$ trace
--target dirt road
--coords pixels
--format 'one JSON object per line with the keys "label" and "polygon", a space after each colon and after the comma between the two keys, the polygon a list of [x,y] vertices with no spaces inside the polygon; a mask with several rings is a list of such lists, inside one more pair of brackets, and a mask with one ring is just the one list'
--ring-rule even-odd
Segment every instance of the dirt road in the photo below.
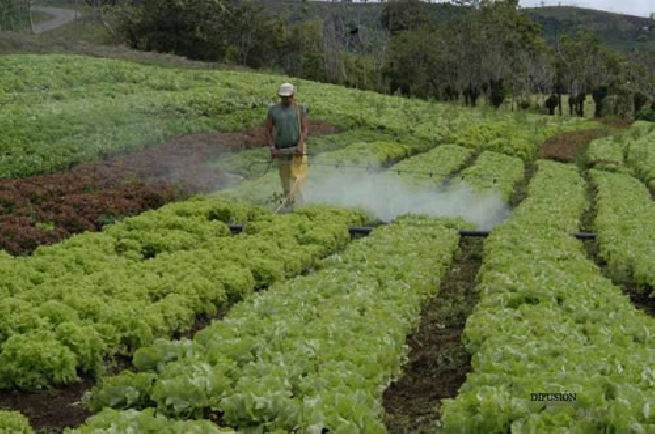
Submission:
{"label": "dirt road", "polygon": [[[69,23],[75,20],[75,11],[73,10],[53,7],[33,6],[32,11],[44,13],[50,15],[51,19],[40,23],[34,24],[34,29],[35,33],[42,33],[56,28]],[[77,18],[81,17],[81,15],[78,11]]]}

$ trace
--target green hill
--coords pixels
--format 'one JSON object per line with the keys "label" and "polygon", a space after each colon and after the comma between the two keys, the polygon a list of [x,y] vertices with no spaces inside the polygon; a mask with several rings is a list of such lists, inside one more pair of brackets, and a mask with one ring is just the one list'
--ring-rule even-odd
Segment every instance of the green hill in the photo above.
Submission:
{"label": "green hill", "polygon": [[618,14],[595,10],[564,6],[560,7],[545,7],[524,9],[524,13],[532,19],[540,23],[543,29],[543,37],[550,42],[554,41],[559,35],[572,34],[579,30],[590,30],[597,34],[600,39],[605,45],[624,51],[629,51],[636,47],[645,45],[655,50],[655,20],[636,16]]}
{"label": "green hill", "polygon": [[[522,9],[522,13],[541,24],[544,38],[550,42],[554,42],[558,36],[574,33],[579,30],[590,30],[597,34],[605,45],[626,52],[638,47],[655,49],[655,21],[647,18],[568,6],[555,6]],[[338,33],[346,34],[350,29],[359,28],[359,52],[377,53],[389,36],[382,25],[383,2],[371,3],[367,2],[333,1],[265,0],[254,0],[259,2],[268,10],[276,14],[286,15],[293,22],[314,18],[321,18]],[[450,20],[462,13],[464,9],[447,3],[424,3],[425,10],[429,17],[436,23]],[[38,0],[34,3],[53,5],[63,7],[72,7],[73,0]]]}
{"label": "green hill", "polygon": [[[559,35],[574,34],[577,30],[590,30],[597,34],[605,45],[626,52],[638,46],[646,46],[655,50],[655,21],[646,18],[575,7],[563,6],[559,7],[550,7],[528,8],[522,10],[525,15],[542,25],[544,39],[553,43]],[[386,39],[387,35],[382,26],[381,20],[384,3],[362,3],[317,1],[301,2],[294,0],[260,0],[267,9],[276,12],[287,11],[294,22],[305,17],[321,17],[327,20],[337,20],[346,28],[353,28],[357,26],[372,39],[378,41]],[[432,20],[437,22],[452,19],[460,14],[460,8],[446,3],[430,3],[425,5]]]}

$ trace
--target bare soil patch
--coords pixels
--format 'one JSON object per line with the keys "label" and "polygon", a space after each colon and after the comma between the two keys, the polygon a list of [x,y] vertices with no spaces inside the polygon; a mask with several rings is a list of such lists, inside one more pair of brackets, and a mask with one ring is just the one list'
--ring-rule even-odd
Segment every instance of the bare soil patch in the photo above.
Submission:
{"label": "bare soil patch", "polygon": [[383,401],[386,414],[385,421],[389,433],[428,433],[433,431],[440,418],[440,404],[442,399],[455,397],[469,372],[471,359],[462,342],[462,335],[466,321],[477,301],[477,294],[474,290],[476,276],[482,261],[483,238],[461,238],[460,243],[461,251],[457,256],[437,295],[425,303],[422,309],[421,321],[418,333],[408,337],[408,344],[411,348],[408,362],[405,366],[403,377],[391,384],[384,392]]}
{"label": "bare soil patch", "polygon": [[606,136],[609,133],[604,129],[594,129],[592,130],[586,130],[562,133],[554,136],[546,140],[539,150],[538,157],[544,159],[549,159],[564,163],[573,163],[577,162],[580,155],[585,152],[590,142],[598,138]]}
{"label": "bare soil patch", "polygon": [[85,392],[93,386],[89,380],[84,382],[64,388],[39,391],[32,393],[5,391],[0,391],[0,409],[17,410],[29,419],[31,427],[38,432],[58,433],[63,432],[63,427],[80,425],[92,414],[80,402]]}

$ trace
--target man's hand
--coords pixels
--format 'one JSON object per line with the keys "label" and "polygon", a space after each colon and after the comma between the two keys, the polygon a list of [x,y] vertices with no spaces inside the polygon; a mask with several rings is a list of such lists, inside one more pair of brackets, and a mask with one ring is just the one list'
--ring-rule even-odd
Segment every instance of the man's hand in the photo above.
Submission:
{"label": "man's hand", "polygon": [[281,153],[280,150],[279,150],[274,147],[272,147],[271,150],[271,157],[274,158],[278,157]]}

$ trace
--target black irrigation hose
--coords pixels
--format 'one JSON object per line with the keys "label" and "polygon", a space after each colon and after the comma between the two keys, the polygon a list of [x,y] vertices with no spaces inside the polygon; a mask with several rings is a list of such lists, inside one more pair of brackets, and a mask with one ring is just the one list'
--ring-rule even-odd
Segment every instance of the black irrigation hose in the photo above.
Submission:
{"label": "black irrigation hose", "polygon": [[[460,230],[459,233],[460,237],[487,237],[490,233],[490,231],[482,231]],[[348,230],[351,235],[368,235],[376,228],[372,227],[349,227]],[[592,240],[596,238],[596,233],[584,232],[577,232],[569,234],[580,240]],[[244,225],[230,224],[229,228],[232,233],[241,233],[244,229]]]}

